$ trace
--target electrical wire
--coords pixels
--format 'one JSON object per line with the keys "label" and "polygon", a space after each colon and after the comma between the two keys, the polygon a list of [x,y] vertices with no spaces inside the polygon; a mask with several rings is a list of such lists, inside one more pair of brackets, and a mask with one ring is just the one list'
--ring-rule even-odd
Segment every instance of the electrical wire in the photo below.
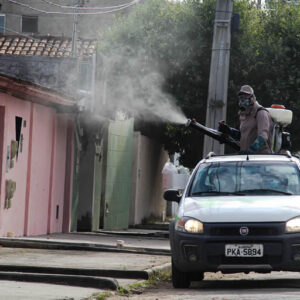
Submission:
{"label": "electrical wire", "polygon": [[70,12],[59,12],[47,11],[35,8],[29,5],[22,3],[19,2],[15,0],[6,0],[9,2],[20,6],[25,7],[34,11],[35,11],[46,14],[50,14],[67,15],[99,15],[117,12],[134,5],[140,0],[135,0],[125,5],[121,8],[118,8],[110,10],[98,12],[76,12],[78,11]]}
{"label": "electrical wire", "polygon": [[61,8],[73,9],[80,10],[105,10],[110,9],[121,8],[131,3],[135,2],[137,1],[132,1],[127,3],[114,6],[100,7],[82,7],[72,6],[62,5],[55,3],[51,1],[45,0],[41,0],[44,2],[50,5],[55,6]]}

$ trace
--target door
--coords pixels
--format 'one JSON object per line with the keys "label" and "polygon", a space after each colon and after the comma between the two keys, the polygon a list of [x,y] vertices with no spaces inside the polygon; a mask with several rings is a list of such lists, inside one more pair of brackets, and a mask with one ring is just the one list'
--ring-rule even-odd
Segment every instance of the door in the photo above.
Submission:
{"label": "door", "polygon": [[130,197],[132,155],[133,129],[133,125],[134,121],[132,117],[131,119],[111,122],[109,126],[108,133],[107,156],[106,175],[104,203],[104,229],[111,230],[127,229],[129,223]]}

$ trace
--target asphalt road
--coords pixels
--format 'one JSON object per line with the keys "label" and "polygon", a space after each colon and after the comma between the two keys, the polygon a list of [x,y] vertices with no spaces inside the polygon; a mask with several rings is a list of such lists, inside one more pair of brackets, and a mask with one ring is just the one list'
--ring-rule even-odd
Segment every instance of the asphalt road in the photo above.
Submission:
{"label": "asphalt road", "polygon": [[[141,294],[136,295],[132,295],[128,297],[114,296],[109,297],[108,300],[124,300],[128,299],[139,300],[194,300],[198,299],[205,300],[280,300],[296,300],[300,299],[300,274],[289,272],[274,272],[270,274],[261,274],[251,273],[247,275],[243,274],[223,275],[219,273],[205,273],[205,279],[201,282],[194,282],[190,289],[173,289],[171,282],[160,282],[158,286],[147,289]],[[70,300],[97,299],[91,297],[95,293],[104,293],[106,290],[77,287],[36,283],[8,281],[0,281],[0,299],[11,300],[51,300]]]}
{"label": "asphalt road", "polygon": [[[13,238],[2,238],[0,242],[0,300],[28,300],[51,300],[74,300],[89,299],[95,293],[103,293],[108,289],[107,280],[117,282],[121,287],[144,280],[140,275],[134,275],[134,278],[123,274],[131,272],[140,272],[147,273],[151,270],[170,265],[169,246],[169,240],[162,237],[159,231],[146,231],[146,235],[142,232],[137,235],[97,234],[56,234],[41,236]],[[94,271],[103,271],[114,272],[113,275],[95,275]],[[85,270],[89,274],[70,274],[68,269],[73,269],[77,272]],[[10,248],[6,246],[6,242],[18,243],[18,248]],[[55,249],[54,245],[61,245],[68,246],[67,250]],[[41,242],[44,248],[29,248],[34,247]],[[124,247],[116,247],[121,239]],[[90,250],[74,250],[79,246]],[[158,255],[156,250],[163,251],[163,255]],[[145,249],[149,249],[147,254],[142,253]],[[99,251],[98,246],[106,250]],[[39,271],[31,269],[39,267]],[[64,285],[52,284],[59,282]],[[9,270],[5,267],[15,267]],[[50,269],[54,269],[54,275]],[[35,283],[31,280],[40,281]]]}
{"label": "asphalt road", "polygon": [[189,289],[173,289],[171,282],[160,283],[156,287],[145,290],[142,295],[133,295],[128,298],[117,296],[110,297],[109,300],[131,299],[136,300],[190,300],[194,300],[198,299],[205,300],[252,300],[256,299],[263,300],[296,300],[300,299],[300,274],[291,272],[274,272],[270,274],[261,274],[251,273],[247,275],[242,273],[223,275],[220,273],[206,273],[203,282],[193,282]]}
{"label": "asphalt road", "polygon": [[[56,278],[51,280],[52,284],[43,283],[39,276],[46,277],[47,282],[52,274],[47,274],[48,267],[57,270],[57,274],[63,274],[59,268],[63,268],[63,270],[73,269],[93,271],[104,270],[125,271],[123,272],[148,270],[157,267],[163,266],[170,263],[170,257],[166,256],[132,253],[120,253],[89,251],[71,251],[47,249],[12,248],[0,247],[0,270],[6,266],[21,268],[11,272],[14,276],[18,275],[21,281],[16,281],[15,276],[9,282],[6,277],[0,276],[0,300],[74,300],[89,299],[95,293],[100,294],[110,289],[100,286],[98,282],[94,285],[93,281],[89,288],[81,286],[75,286],[74,280],[78,280],[81,284],[81,279],[73,278],[71,283],[66,282],[69,275],[62,275],[64,278]],[[134,279],[126,278],[116,276],[116,278],[110,278],[116,280],[120,286],[124,286],[146,280],[139,277]],[[29,270],[26,274],[21,270],[25,267],[38,267],[45,270],[40,273],[36,273],[32,276]],[[25,282],[28,274],[30,276],[40,282]],[[0,275],[11,276],[3,273],[5,272],[0,271]],[[65,284],[63,285],[53,284],[58,282]]]}
{"label": "asphalt road", "polygon": [[0,299],[3,300],[72,300],[80,300],[89,297],[95,293],[100,293],[105,292],[104,290],[89,288],[76,287],[72,286],[58,285],[37,283],[10,281],[0,280]]}
{"label": "asphalt road", "polygon": [[[296,300],[300,299],[300,273],[292,272],[274,272],[270,274],[261,274],[251,273],[247,275],[243,273],[223,275],[219,273],[206,273],[203,282],[193,282],[190,289],[173,289],[171,282],[160,282],[158,286],[146,290],[141,294],[132,295],[128,297],[114,296],[108,298],[108,300],[124,299],[145,300],[151,299],[156,300],[183,300],[190,299],[213,300],[251,300],[255,299],[266,300]],[[150,255],[127,253],[95,252],[85,251],[66,251],[60,250],[4,248],[0,249],[0,265],[33,265],[57,267],[97,268],[106,269],[135,270],[146,269],[163,264],[170,261],[170,256]],[[0,300],[41,300],[68,300],[97,299],[91,297],[95,293],[102,293],[106,291],[102,289],[40,283],[22,282],[0,280]],[[162,249],[169,249],[168,239],[119,236],[67,234],[69,235],[53,235],[40,238],[50,241],[72,242],[81,244],[85,242],[113,246],[120,239],[124,240],[126,246],[136,248],[148,247]],[[136,280],[124,279],[118,279],[120,285],[123,286],[136,282]]]}

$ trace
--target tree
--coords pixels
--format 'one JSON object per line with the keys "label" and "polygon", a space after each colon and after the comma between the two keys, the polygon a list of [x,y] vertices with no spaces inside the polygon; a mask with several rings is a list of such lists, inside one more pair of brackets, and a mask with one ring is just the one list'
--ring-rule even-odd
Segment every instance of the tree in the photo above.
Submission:
{"label": "tree", "polygon": [[[139,5],[136,10],[128,18],[120,17],[116,24],[106,35],[100,45],[100,53],[103,58],[99,69],[103,68],[107,69],[106,78],[108,85],[108,101],[116,107],[128,109],[138,119],[149,119],[157,121],[157,117],[172,122],[176,111],[171,103],[181,108],[185,116],[192,117],[203,120],[205,115],[206,96],[208,85],[208,75],[210,63],[209,59],[211,46],[206,40],[212,40],[214,9],[214,0],[207,1],[203,4],[193,0],[182,3],[173,3],[166,0],[147,0],[143,5]],[[167,128],[167,135],[161,137],[167,150],[171,153],[178,152],[182,154],[181,158],[186,166],[191,166],[201,157],[202,137],[196,132],[187,131],[183,126],[173,125],[165,126],[158,126],[156,134]],[[185,123],[186,117],[182,117]],[[150,127],[148,122],[146,129]],[[152,136],[155,131],[151,130]],[[166,102],[170,104],[166,106]]]}
{"label": "tree", "polygon": [[[165,0],[149,0],[138,6],[136,10],[127,17],[120,17],[113,28],[107,33],[100,44],[100,52],[103,58],[99,69],[106,69],[105,75],[108,86],[108,102],[115,106],[126,109],[138,119],[158,120],[158,117],[171,122],[166,126],[161,123],[153,131],[147,122],[143,129],[161,138],[166,148],[170,153],[179,152],[181,156],[181,161],[185,166],[192,167],[202,156],[203,136],[197,132],[187,130],[184,126],[172,123],[178,114],[176,107],[180,107],[184,114],[183,119],[195,117],[200,123],[205,123],[205,116],[215,9],[215,0],[186,0],[180,3],[176,3]],[[234,1],[234,12],[240,15],[240,29],[232,33],[231,53],[228,96],[228,123],[238,127],[237,110],[237,91],[241,85],[247,83],[254,87],[257,97],[265,107],[273,103],[281,103],[294,110],[296,117],[300,112],[299,91],[299,33],[299,16],[300,6],[287,4],[283,1],[272,1],[272,10],[260,10],[253,1]],[[293,139],[294,149],[300,148],[300,136]],[[290,132],[298,132],[300,125],[293,123]],[[163,137],[162,130],[166,133]]]}

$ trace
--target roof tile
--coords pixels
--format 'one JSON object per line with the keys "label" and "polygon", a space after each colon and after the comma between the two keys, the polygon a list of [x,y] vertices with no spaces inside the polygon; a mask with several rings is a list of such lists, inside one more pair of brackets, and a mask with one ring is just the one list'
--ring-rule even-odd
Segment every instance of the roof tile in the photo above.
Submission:
{"label": "roof tile", "polygon": [[[13,55],[20,55],[35,56],[33,55],[41,56],[39,55],[54,57],[70,57],[72,54],[72,39],[54,37],[49,36],[45,37],[38,37],[30,38],[32,37],[24,38],[26,37],[21,38],[17,36],[4,35],[0,37],[0,54]],[[86,55],[90,56],[96,52],[96,40],[77,40],[77,54],[80,56]]]}

